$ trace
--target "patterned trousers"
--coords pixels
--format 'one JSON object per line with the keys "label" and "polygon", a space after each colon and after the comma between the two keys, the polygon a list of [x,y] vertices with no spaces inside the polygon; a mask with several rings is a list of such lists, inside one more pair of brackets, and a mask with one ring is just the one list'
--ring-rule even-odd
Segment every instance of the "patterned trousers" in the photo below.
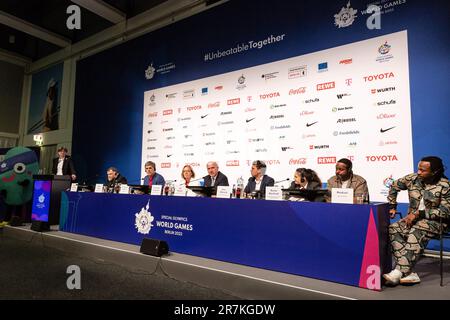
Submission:
{"label": "patterned trousers", "polygon": [[412,269],[417,262],[420,255],[421,254],[431,238],[435,238],[440,235],[430,231],[419,229],[414,226],[408,227],[404,221],[399,221],[389,226],[389,234],[393,256],[396,263],[396,269],[400,270],[405,276],[412,272]]}

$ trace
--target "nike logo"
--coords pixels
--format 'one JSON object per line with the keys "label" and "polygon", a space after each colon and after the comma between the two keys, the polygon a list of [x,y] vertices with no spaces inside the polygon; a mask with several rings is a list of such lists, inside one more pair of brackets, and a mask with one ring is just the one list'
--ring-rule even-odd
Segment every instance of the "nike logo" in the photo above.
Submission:
{"label": "nike logo", "polygon": [[246,121],[247,123],[255,119],[256,118],[252,118],[250,119],[246,119]]}
{"label": "nike logo", "polygon": [[309,127],[317,123],[318,121],[311,123],[307,123],[306,126]]}
{"label": "nike logo", "polygon": [[171,154],[166,156],[168,157],[167,158],[171,157],[173,155]]}
{"label": "nike logo", "polygon": [[207,115],[202,115],[201,117],[202,119],[208,116],[210,114],[205,114]]}
{"label": "nike logo", "polygon": [[392,127],[391,127],[387,129],[382,129],[381,127],[380,132],[382,133],[386,132],[396,127],[394,126]]}

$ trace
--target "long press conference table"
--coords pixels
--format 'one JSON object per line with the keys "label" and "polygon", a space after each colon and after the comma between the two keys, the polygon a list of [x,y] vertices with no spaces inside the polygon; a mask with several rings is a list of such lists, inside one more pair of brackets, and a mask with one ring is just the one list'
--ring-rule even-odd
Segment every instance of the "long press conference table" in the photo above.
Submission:
{"label": "long press conference table", "polygon": [[391,261],[388,237],[389,214],[387,203],[369,204],[334,204],[326,203],[192,197],[160,196],[79,192],[63,192],[61,201],[60,230],[67,232],[138,245],[146,238],[163,240],[168,243],[170,251],[314,278],[375,290],[381,290],[381,274],[390,271]]}

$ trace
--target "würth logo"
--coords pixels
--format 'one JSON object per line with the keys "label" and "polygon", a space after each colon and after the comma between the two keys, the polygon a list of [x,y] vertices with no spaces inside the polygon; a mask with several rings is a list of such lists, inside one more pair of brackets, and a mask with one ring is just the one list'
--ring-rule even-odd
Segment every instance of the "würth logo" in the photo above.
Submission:
{"label": "w\u00fcrth logo", "polygon": [[317,84],[316,89],[317,87],[317,91],[329,89],[331,89],[335,88],[335,82],[333,81],[334,82],[330,82],[319,84]]}

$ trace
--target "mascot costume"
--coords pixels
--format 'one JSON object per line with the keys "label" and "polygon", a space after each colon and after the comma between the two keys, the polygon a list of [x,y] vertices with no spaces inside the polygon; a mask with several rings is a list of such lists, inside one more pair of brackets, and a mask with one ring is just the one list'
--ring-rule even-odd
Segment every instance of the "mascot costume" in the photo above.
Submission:
{"label": "mascot costume", "polygon": [[0,162],[0,198],[7,206],[6,215],[3,222],[0,223],[0,227],[4,226],[11,217],[18,214],[23,219],[25,215],[27,202],[31,201],[33,189],[33,175],[38,173],[39,167],[38,160],[35,152],[30,149],[23,147],[16,147],[9,150],[6,154],[4,160]]}

